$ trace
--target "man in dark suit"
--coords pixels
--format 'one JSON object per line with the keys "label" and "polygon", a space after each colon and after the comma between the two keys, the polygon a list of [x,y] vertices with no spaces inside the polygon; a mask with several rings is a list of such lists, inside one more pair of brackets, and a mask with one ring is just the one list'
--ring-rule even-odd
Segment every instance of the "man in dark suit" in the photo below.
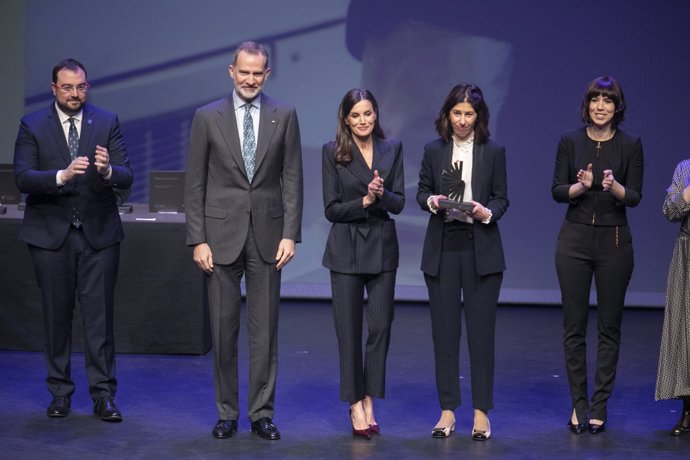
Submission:
{"label": "man in dark suit", "polygon": [[300,241],[303,191],[300,133],[295,109],[286,103],[270,98],[261,92],[270,71],[267,51],[257,42],[244,42],[238,46],[228,72],[234,83],[234,93],[197,110],[191,127],[186,178],[185,208],[187,223],[187,244],[194,247],[194,260],[207,275],[214,358],[214,384],[219,419],[212,432],[215,438],[229,438],[237,431],[238,407],[237,343],[241,305],[240,279],[245,275],[249,342],[249,359],[248,412],[252,430],[264,439],[277,440],[281,436],[273,421],[277,358],[277,332],[281,270],[293,257],[296,242]]}
{"label": "man in dark suit", "polygon": [[76,297],[80,303],[83,319],[85,359],[90,396],[94,402],[94,412],[104,421],[121,421],[122,417],[114,401],[117,386],[113,329],[114,288],[116,283],[119,259],[119,244],[124,235],[118,211],[114,189],[126,189],[131,186],[133,178],[117,116],[86,103],[88,85],[85,67],[76,60],[66,59],[55,66],[52,75],[52,90],[56,100],[48,107],[23,117],[15,145],[14,162],[16,183],[21,192],[27,194],[24,218],[19,238],[28,244],[42,296],[45,336],[45,357],[48,370],[47,386],[53,397],[47,411],[48,417],[66,417],[69,413],[75,385],[71,378],[71,359],[72,321]]}

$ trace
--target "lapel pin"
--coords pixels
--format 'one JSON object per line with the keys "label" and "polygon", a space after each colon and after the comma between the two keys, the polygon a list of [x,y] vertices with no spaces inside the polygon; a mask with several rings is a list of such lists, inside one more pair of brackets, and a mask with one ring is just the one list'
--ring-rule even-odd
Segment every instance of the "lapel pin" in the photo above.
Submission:
{"label": "lapel pin", "polygon": [[91,125],[93,123],[92,119],[88,119],[87,122],[88,125]]}

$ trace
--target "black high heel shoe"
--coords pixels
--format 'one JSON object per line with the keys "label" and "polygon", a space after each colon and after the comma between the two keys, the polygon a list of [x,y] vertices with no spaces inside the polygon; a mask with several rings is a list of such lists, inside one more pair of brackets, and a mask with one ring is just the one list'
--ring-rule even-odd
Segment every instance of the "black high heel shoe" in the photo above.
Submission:
{"label": "black high heel shoe", "polygon": [[573,424],[569,418],[567,425],[570,431],[577,435],[584,433],[587,429],[587,425],[584,423]]}
{"label": "black high heel shoe", "polygon": [[606,422],[604,422],[600,424],[595,424],[589,423],[588,425],[588,429],[590,433],[595,435],[604,432],[606,429]]}
{"label": "black high heel shoe", "polygon": [[575,415],[577,421],[577,419],[574,408],[573,411],[570,416],[568,420],[567,425],[570,431],[575,434],[581,434],[587,431],[587,424],[583,422],[584,423],[575,423],[577,424],[572,423],[572,419],[574,414]]}
{"label": "black high heel shoe", "polygon": [[671,436],[680,436],[690,432],[690,410],[683,410],[681,417],[675,427],[670,432]]}

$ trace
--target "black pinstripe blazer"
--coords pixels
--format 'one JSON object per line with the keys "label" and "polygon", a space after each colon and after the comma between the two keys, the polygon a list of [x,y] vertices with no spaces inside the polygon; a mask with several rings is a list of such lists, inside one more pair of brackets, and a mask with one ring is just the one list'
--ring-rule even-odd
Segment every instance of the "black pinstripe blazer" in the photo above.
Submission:
{"label": "black pinstripe blazer", "polygon": [[[398,214],[402,211],[405,202],[402,145],[396,140],[375,138],[372,168],[369,168],[360,152],[356,151],[351,162],[347,166],[335,165],[335,142],[324,144],[322,152],[323,190],[324,209],[326,218],[333,223],[328,237],[322,262],[325,267],[337,272],[350,273],[373,274],[396,269],[398,265],[399,253],[395,222],[390,218],[389,213]],[[379,176],[384,179],[384,195],[373,204],[365,209],[362,204],[363,197],[367,194],[367,187],[373,178],[373,170],[378,170]]]}

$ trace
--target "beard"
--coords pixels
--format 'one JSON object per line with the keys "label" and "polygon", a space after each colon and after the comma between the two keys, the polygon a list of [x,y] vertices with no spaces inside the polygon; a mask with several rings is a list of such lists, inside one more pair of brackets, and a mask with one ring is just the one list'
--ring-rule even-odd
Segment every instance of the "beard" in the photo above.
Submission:
{"label": "beard", "polygon": [[260,86],[256,88],[248,88],[238,87],[236,88],[237,92],[242,99],[246,101],[250,101],[256,98],[260,94],[262,87]]}
{"label": "beard", "polygon": [[64,102],[56,101],[56,103],[60,109],[62,111],[66,114],[70,115],[74,115],[80,112],[84,105],[85,101],[78,99],[70,99]]}

